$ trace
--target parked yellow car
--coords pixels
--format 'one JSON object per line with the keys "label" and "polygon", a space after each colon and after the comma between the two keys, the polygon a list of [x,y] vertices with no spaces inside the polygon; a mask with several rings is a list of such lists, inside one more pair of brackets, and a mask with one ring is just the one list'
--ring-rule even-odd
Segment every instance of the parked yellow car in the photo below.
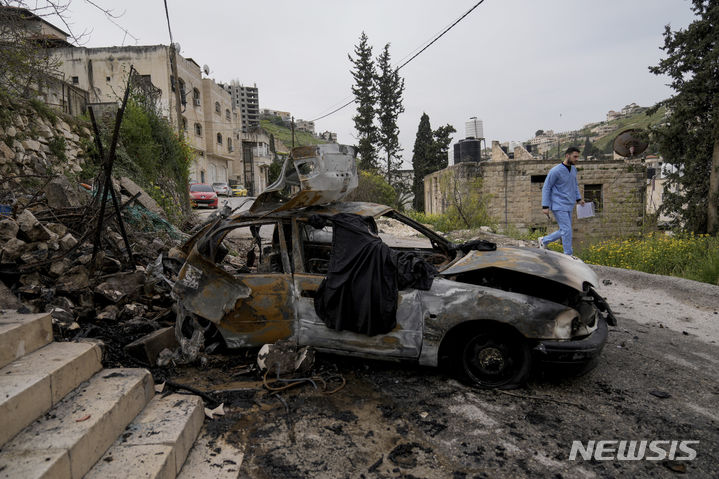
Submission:
{"label": "parked yellow car", "polygon": [[247,196],[247,189],[242,185],[235,185],[231,187],[233,197],[240,196],[245,197],[243,196]]}

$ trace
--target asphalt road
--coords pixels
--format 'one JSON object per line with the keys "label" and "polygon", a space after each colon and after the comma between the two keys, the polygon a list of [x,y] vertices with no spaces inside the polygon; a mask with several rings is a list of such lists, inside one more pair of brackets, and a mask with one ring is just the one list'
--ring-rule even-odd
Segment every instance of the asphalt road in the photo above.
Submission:
{"label": "asphalt road", "polygon": [[[345,388],[329,396],[306,384],[272,395],[263,389],[258,377],[241,373],[244,367],[253,357],[240,354],[215,356],[205,368],[184,370],[182,379],[206,390],[219,390],[227,415],[205,424],[208,432],[240,448],[245,453],[234,458],[242,478],[457,478],[510,477],[672,477],[686,472],[686,477],[715,477],[719,466],[719,344],[713,328],[694,322],[694,318],[719,321],[719,288],[686,281],[677,289],[677,279],[650,275],[627,277],[613,269],[599,270],[600,279],[612,281],[601,288],[612,304],[612,295],[620,326],[612,328],[598,368],[579,378],[556,377],[537,370],[524,388],[505,392],[479,390],[463,384],[435,369],[318,354],[315,373],[340,373],[346,381]],[[690,445],[696,452],[695,460],[584,460],[581,456],[569,461],[572,441],[610,441],[632,440],[699,441]],[[658,446],[669,452],[671,442]]]}

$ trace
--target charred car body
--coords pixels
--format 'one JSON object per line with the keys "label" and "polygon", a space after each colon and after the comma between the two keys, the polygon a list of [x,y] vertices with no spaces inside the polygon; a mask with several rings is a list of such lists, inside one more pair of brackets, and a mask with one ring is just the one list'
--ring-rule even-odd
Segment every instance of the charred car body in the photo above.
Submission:
{"label": "charred car body", "polygon": [[[607,304],[596,292],[597,276],[583,262],[548,250],[508,247],[487,251],[476,251],[471,243],[457,245],[389,207],[377,204],[336,201],[357,182],[351,150],[338,145],[294,148],[279,180],[260,195],[250,211],[221,215],[194,235],[182,248],[183,266],[173,290],[179,309],[176,332],[181,342],[202,330],[206,343],[220,340],[230,348],[256,347],[286,339],[327,352],[380,359],[415,361],[426,366],[451,365],[468,380],[485,387],[511,387],[525,380],[533,362],[567,365],[587,370],[594,366],[607,338],[607,322],[616,323]],[[315,312],[314,298],[326,272],[332,250],[332,229],[316,229],[309,223],[313,215],[332,216],[341,212],[373,217],[381,224],[391,223],[413,234],[398,241],[390,237],[382,238],[395,251],[413,252],[439,270],[429,290],[406,289],[398,292],[395,329],[386,334],[370,336],[328,328]],[[238,252],[230,256],[223,242],[232,242]],[[301,191],[290,198],[282,192],[299,187]]]}

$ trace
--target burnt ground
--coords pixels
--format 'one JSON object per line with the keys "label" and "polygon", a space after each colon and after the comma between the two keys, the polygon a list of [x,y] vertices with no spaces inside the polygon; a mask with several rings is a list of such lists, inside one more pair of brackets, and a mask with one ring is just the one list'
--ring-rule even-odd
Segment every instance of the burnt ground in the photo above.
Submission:
{"label": "burnt ground", "polygon": [[[616,309],[620,326],[612,328],[598,367],[587,375],[571,378],[536,371],[524,388],[504,392],[474,389],[455,380],[437,369],[319,354],[314,369],[319,374],[339,373],[346,379],[346,387],[329,396],[304,384],[272,396],[263,389],[259,376],[245,373],[244,366],[253,360],[247,353],[213,357],[207,367],[178,370],[178,380],[208,391],[219,390],[216,395],[225,403],[226,417],[205,423],[208,431],[244,449],[244,458],[238,458],[241,478],[415,478],[548,477],[669,477],[677,475],[692,477],[715,477],[719,466],[719,362],[717,340],[700,332],[675,327],[672,309],[646,317],[646,310],[628,303],[634,298],[640,306],[649,293],[646,289],[635,294],[628,289]],[[573,440],[700,440],[694,461],[624,461],[568,460]],[[719,301],[710,289],[695,314],[714,317]],[[651,293],[662,299],[665,294],[653,284]],[[615,281],[610,288],[629,287]],[[666,287],[670,288],[674,279],[666,278]]]}

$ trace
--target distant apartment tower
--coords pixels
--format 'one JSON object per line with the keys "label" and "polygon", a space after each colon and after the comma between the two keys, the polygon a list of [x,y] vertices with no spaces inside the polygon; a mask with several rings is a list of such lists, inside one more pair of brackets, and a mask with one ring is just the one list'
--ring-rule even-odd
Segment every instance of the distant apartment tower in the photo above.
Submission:
{"label": "distant apartment tower", "polygon": [[247,133],[255,128],[259,127],[259,118],[260,114],[258,88],[256,86],[244,86],[236,80],[232,80],[228,85],[223,85],[224,89],[230,93],[234,108],[240,110],[241,122],[241,129],[243,133]]}

